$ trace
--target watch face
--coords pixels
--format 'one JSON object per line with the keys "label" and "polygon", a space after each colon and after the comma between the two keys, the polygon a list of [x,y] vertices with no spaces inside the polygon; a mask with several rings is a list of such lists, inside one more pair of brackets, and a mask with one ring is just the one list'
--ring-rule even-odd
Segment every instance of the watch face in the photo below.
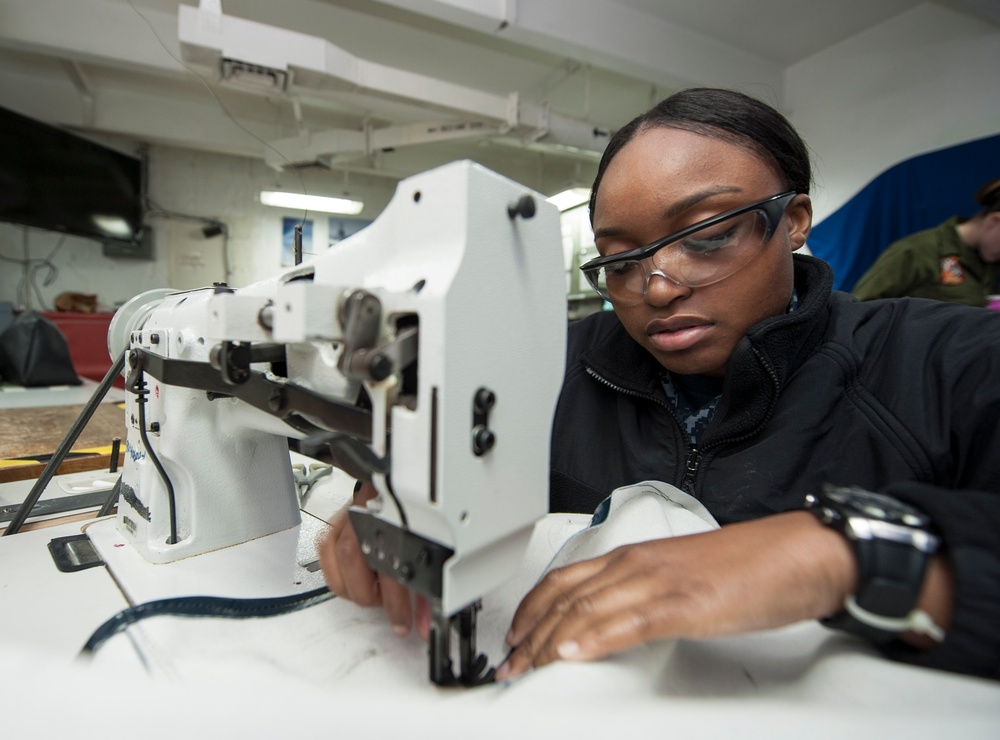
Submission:
{"label": "watch face", "polygon": [[887,496],[871,492],[855,487],[846,488],[831,486],[824,486],[824,495],[831,502],[853,508],[860,514],[868,518],[907,525],[913,527],[927,526],[929,519],[921,512],[906,504]]}

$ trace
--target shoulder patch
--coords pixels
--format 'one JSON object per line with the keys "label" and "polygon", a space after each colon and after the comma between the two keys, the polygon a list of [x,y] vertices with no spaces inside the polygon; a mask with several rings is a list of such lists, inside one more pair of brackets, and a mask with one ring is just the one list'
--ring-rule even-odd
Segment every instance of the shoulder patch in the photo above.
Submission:
{"label": "shoulder patch", "polygon": [[960,285],[966,281],[966,274],[962,265],[957,255],[950,255],[940,259],[940,281],[942,285]]}

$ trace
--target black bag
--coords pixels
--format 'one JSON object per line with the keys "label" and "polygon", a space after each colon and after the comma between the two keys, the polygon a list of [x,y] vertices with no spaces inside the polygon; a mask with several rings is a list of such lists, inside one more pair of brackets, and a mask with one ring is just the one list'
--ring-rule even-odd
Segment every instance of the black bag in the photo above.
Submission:
{"label": "black bag", "polygon": [[62,385],[78,385],[82,382],[76,373],[70,355],[67,341],[57,326],[45,317],[35,312],[25,312],[16,318],[0,336],[0,375],[7,381],[27,387]]}

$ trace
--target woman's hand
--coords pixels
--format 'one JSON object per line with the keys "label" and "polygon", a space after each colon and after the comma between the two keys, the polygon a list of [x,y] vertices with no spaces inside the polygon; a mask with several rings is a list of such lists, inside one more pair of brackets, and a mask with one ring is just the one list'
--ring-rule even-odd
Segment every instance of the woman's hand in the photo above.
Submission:
{"label": "woman's hand", "polygon": [[[368,566],[346,510],[337,515],[331,522],[331,530],[319,547],[320,562],[329,589],[338,596],[346,598],[362,606],[382,606],[394,631],[400,635],[409,635],[415,623],[422,638],[428,639],[430,617],[429,606],[423,597],[413,598],[411,592],[394,580],[386,576],[381,577]],[[360,506],[378,494],[370,483],[365,483],[354,493],[353,505]]]}
{"label": "woman's hand", "polygon": [[854,592],[857,575],[854,557],[847,540],[806,512],[792,512],[732,525],[707,533],[652,541],[618,548],[607,555],[552,571],[527,595],[516,612],[507,640],[515,650],[497,674],[501,681],[558,659],[591,660],[659,638],[701,638],[775,628],[805,619],[822,617],[840,610],[847,595]]}

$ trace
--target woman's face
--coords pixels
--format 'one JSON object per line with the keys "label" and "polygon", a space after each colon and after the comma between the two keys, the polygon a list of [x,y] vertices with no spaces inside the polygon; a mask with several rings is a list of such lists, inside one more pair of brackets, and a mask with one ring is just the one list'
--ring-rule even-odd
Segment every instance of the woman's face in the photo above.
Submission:
{"label": "woman's face", "polygon": [[[788,189],[780,176],[754,153],[735,144],[691,132],[662,127],[648,129],[636,135],[609,163],[598,190],[592,217],[597,248],[603,256],[639,247],[714,215],[759,201]],[[793,286],[792,251],[804,245],[811,222],[811,207],[808,197],[800,194],[791,201],[774,235],[742,269],[718,283],[698,288],[681,287],[661,276],[650,276],[645,298],[636,305],[615,305],[615,311],[628,333],[666,368],[678,374],[724,375],[732,351],[751,325],[787,310]]]}

